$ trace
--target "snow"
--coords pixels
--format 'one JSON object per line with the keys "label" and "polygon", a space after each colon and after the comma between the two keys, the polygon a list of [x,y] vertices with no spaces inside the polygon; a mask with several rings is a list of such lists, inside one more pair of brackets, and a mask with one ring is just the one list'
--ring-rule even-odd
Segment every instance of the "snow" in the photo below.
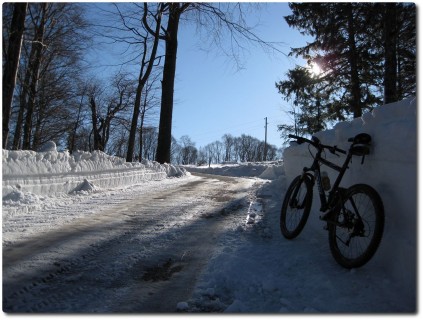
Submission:
{"label": "snow", "polygon": [[[385,235],[379,250],[378,267],[391,270],[394,281],[402,282],[410,288],[416,289],[417,257],[416,253],[417,225],[417,119],[416,99],[412,98],[403,101],[382,106],[351,122],[340,122],[333,129],[315,135],[326,145],[335,145],[344,150],[348,149],[347,139],[363,132],[370,134],[372,138],[371,154],[366,157],[362,166],[360,157],[354,157],[344,178],[341,185],[348,186],[358,183],[367,183],[376,189],[382,198],[385,210]],[[307,145],[302,145],[286,149],[284,156],[287,178],[290,182],[295,175],[299,173],[303,167],[311,164],[309,151]],[[341,164],[344,158],[327,153],[326,158],[331,161]],[[331,181],[335,181],[336,175],[335,170],[327,169]],[[314,210],[318,210],[317,192],[314,193]]]}
{"label": "snow", "polygon": [[[307,224],[300,236],[294,240],[288,241],[281,236],[279,229],[280,208],[287,185],[307,165],[311,165],[311,158],[305,145],[293,145],[285,150],[283,161],[276,162],[227,164],[204,167],[180,167],[148,161],[140,163],[126,163],[124,159],[110,156],[100,152],[59,152],[53,142],[40,152],[3,150],[2,167],[3,213],[3,247],[12,245],[30,234],[52,229],[89,214],[96,202],[89,199],[103,201],[110,195],[119,195],[123,199],[128,194],[134,194],[154,189],[160,191],[179,187],[184,179],[193,179],[189,172],[198,172],[239,177],[247,177],[263,182],[255,197],[240,215],[234,215],[227,228],[217,240],[217,247],[198,280],[191,299],[179,302],[175,307],[179,312],[214,311],[230,313],[415,313],[417,309],[417,147],[416,99],[410,99],[380,107],[358,119],[337,124],[333,129],[317,134],[324,144],[332,144],[347,149],[347,139],[360,132],[368,132],[372,137],[372,151],[361,166],[361,159],[354,158],[343,183],[348,186],[355,183],[368,183],[380,193],[385,206],[386,224],[381,246],[371,261],[360,269],[347,270],[337,265],[330,254],[326,231],[318,218],[319,212],[315,201]],[[58,217],[54,215],[55,208],[62,208],[75,203],[79,204],[80,212],[69,212]],[[342,162],[342,157],[338,159],[328,155],[328,159]],[[328,169],[329,177],[334,181],[333,173]],[[195,217],[183,217],[187,222]],[[151,230],[153,239],[155,230]]]}
{"label": "snow", "polygon": [[177,177],[185,174],[185,170],[168,164],[161,165],[156,162],[144,160],[140,163],[127,163],[124,159],[108,155],[100,151],[88,152],[77,151],[71,155],[67,152],[58,152],[55,147],[44,152],[26,151],[13,151],[3,150],[2,161],[3,183],[3,197],[19,191],[40,195],[50,195],[83,191],[86,187],[90,189],[119,187],[136,184],[145,181],[162,180],[168,177]]}

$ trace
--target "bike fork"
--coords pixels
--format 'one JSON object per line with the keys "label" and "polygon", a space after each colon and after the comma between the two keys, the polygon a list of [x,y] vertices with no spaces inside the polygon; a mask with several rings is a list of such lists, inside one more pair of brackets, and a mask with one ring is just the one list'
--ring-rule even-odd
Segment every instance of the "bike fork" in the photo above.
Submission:
{"label": "bike fork", "polygon": [[290,207],[292,208],[296,207],[298,209],[302,209],[305,207],[306,203],[306,199],[307,197],[305,196],[302,203],[300,205],[299,201],[302,199],[297,199],[298,194],[302,183],[306,183],[304,182],[304,178],[301,178],[298,184],[295,188],[292,198],[289,204]]}

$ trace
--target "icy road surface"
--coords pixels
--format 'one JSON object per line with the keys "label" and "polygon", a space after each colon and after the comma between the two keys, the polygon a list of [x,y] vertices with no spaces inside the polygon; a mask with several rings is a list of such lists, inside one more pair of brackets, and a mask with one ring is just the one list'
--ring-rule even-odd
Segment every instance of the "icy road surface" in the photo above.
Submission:
{"label": "icy road surface", "polygon": [[[125,192],[113,192],[94,194],[79,201],[60,207],[54,207],[9,217],[5,212],[3,226],[3,312],[175,312],[178,303],[189,299],[202,268],[207,265],[220,234],[237,221],[246,218],[247,209],[255,200],[255,193],[261,184],[262,180],[196,174],[182,179],[171,179],[168,183],[146,188],[142,184]],[[16,233],[25,234],[17,241]],[[40,215],[45,215],[46,219],[40,219]]]}

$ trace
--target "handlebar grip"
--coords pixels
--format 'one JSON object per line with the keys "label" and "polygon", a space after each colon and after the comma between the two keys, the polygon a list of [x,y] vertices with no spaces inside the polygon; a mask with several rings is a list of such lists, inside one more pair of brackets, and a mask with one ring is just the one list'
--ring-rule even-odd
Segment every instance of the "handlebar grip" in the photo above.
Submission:
{"label": "handlebar grip", "polygon": [[311,142],[311,141],[305,138],[298,136],[290,134],[287,136],[290,138],[296,139],[298,144],[301,144],[305,142]]}

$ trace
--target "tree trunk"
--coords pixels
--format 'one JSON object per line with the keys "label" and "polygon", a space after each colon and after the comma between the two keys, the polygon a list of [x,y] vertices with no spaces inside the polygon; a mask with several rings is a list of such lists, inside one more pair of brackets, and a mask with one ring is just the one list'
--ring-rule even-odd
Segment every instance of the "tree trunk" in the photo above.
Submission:
{"label": "tree trunk", "polygon": [[[25,110],[27,109],[29,94],[30,96],[29,90],[31,82],[32,72],[32,68],[31,61],[34,61],[36,54],[36,46],[31,46],[31,49],[28,61],[28,64],[26,68],[24,81],[21,85],[20,101],[18,117],[16,124],[14,136],[13,147],[16,150],[22,147],[22,133],[24,125]],[[34,37],[34,43],[36,40],[37,34]]]}
{"label": "tree trunk", "polygon": [[18,116],[16,123],[13,141],[13,145],[12,149],[17,150],[21,148],[22,146],[22,140],[21,142],[24,115],[26,104],[27,94],[28,96],[27,89],[27,85],[29,81],[30,76],[28,70],[27,70],[24,82],[22,86],[20,96],[20,100]]}
{"label": "tree trunk", "polygon": [[36,118],[35,128],[33,138],[32,146],[33,150],[35,150],[39,149],[41,142],[41,136],[42,118],[43,118],[39,111]]}
{"label": "tree trunk", "polygon": [[3,98],[2,102],[3,106],[3,124],[2,132],[3,136],[2,143],[2,147],[6,149],[9,135],[9,123],[13,100],[13,95],[14,91],[22,44],[23,32],[24,32],[25,20],[28,3],[15,3],[10,30],[10,35],[6,60],[4,65],[3,74]]}
{"label": "tree trunk", "polygon": [[170,7],[165,49],[165,60],[163,72],[162,88],[161,107],[159,129],[156,159],[159,163],[170,163],[172,128],[172,120],[174,91],[174,83],[176,71],[177,45],[178,44],[177,37],[180,14],[180,3],[171,3]]}
{"label": "tree trunk", "polygon": [[81,95],[81,100],[78,109],[77,117],[75,123],[75,124],[70,135],[69,141],[69,145],[68,148],[71,155],[74,151],[75,145],[77,130],[78,129],[81,115],[81,111],[83,103],[83,95]]}
{"label": "tree trunk", "polygon": [[[141,97],[142,91],[151,73],[156,57],[157,50],[160,37],[161,19],[162,12],[159,12],[158,17],[156,21],[156,28],[153,33],[154,39],[152,50],[149,59],[148,64],[146,61],[147,45],[146,43],[147,39],[144,39],[144,50],[143,57],[141,61],[141,65],[137,89],[135,102],[134,103],[134,108],[131,125],[130,132],[128,140],[128,144],[126,160],[128,162],[132,162],[134,154],[135,142],[139,113],[140,113]],[[145,3],[144,7],[145,9],[143,20],[145,25],[146,23],[147,7]],[[144,74],[144,69],[147,64],[146,70]]]}
{"label": "tree trunk", "polygon": [[23,149],[31,149],[32,119],[35,107],[35,103],[38,83],[39,79],[39,74],[42,56],[43,43],[44,37],[46,19],[47,3],[43,3],[41,12],[40,25],[36,29],[36,33],[35,40],[32,45],[35,49],[35,56],[33,60],[29,62],[29,66],[31,74],[31,77],[29,89],[29,100],[27,106],[27,111],[25,119],[24,133],[23,144]]}
{"label": "tree trunk", "polygon": [[95,102],[94,97],[91,97],[90,100],[91,113],[92,119],[92,123],[94,143],[94,150],[100,150],[100,143],[101,137],[98,132],[99,131],[97,121],[97,107]]}
{"label": "tree trunk", "polygon": [[140,111],[140,107],[141,95],[144,84],[142,82],[143,65],[140,70],[139,81],[137,88],[132,119],[130,131],[128,139],[128,144],[126,160],[128,162],[132,162],[133,160],[135,141],[136,132],[138,124],[138,120]]}
{"label": "tree trunk", "polygon": [[384,28],[384,55],[385,59],[384,76],[384,102],[385,104],[397,101],[398,100],[397,89],[397,72],[397,49],[396,42],[397,36],[396,31],[397,27],[396,18],[396,3],[385,3]]}
{"label": "tree trunk", "polygon": [[[139,159],[140,163],[143,157],[142,150],[143,152],[143,131],[145,115],[145,110],[146,106],[144,106],[144,109],[142,113],[141,114],[140,130],[139,139]],[[145,104],[148,102],[144,101]]]}
{"label": "tree trunk", "polygon": [[[15,129],[13,144],[13,149],[16,150],[22,148],[22,130],[24,126],[24,117],[28,102],[29,91],[31,79],[31,75],[32,71],[31,63],[35,58],[37,50],[36,51],[36,46],[32,45],[25,72],[25,76],[22,84],[21,85],[21,89],[19,107],[19,111]],[[34,36],[33,42],[35,42],[37,38],[37,33]]]}
{"label": "tree trunk", "polygon": [[357,51],[355,39],[355,31],[353,11],[353,5],[349,2],[346,6],[348,21],[348,35],[349,57],[350,66],[351,82],[351,94],[352,98],[351,105],[351,110],[352,108],[354,118],[361,117],[362,113],[361,104],[361,98],[359,76],[358,72]]}

